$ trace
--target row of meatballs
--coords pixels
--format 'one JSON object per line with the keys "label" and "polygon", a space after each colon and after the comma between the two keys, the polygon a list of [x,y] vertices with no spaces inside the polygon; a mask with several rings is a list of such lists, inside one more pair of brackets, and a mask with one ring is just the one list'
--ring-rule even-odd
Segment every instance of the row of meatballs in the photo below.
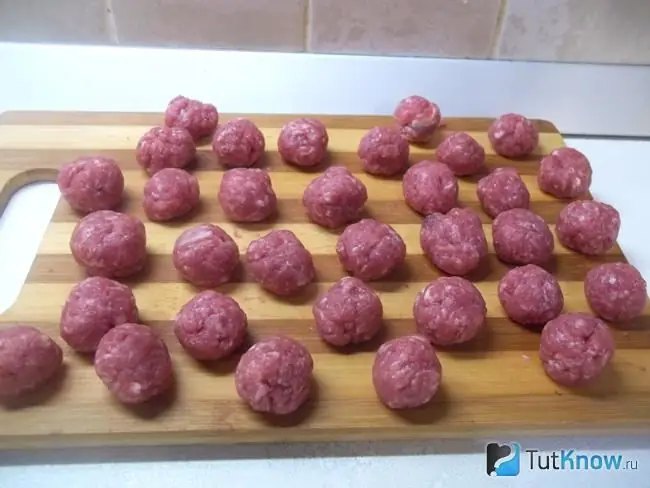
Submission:
{"label": "row of meatballs", "polygon": [[[166,221],[187,215],[199,202],[199,187],[197,179],[180,169],[188,166],[196,155],[196,141],[213,134],[213,148],[225,168],[243,168],[255,165],[266,147],[263,135],[251,120],[239,118],[218,126],[218,112],[214,106],[179,96],[169,103],[165,117],[165,126],[152,128],[140,140],[136,148],[136,159],[151,177],[144,186],[144,210],[150,220]],[[454,177],[474,174],[484,169],[485,152],[482,146],[467,133],[457,132],[445,139],[436,149],[437,164],[427,161],[417,164],[406,172],[404,179],[404,196],[410,206],[420,213],[445,212],[456,205],[458,189]],[[395,110],[395,126],[373,128],[361,139],[358,152],[364,170],[373,175],[392,176],[403,172],[408,168],[409,142],[427,142],[441,122],[439,107],[422,97],[412,96],[401,101]],[[103,157],[86,157],[62,166],[57,181],[62,194],[71,207],[83,213],[117,208],[120,204],[124,188],[124,178],[116,161]],[[328,227],[337,227],[355,219],[354,209],[365,203],[368,194],[362,184],[342,168],[335,168],[308,186],[304,199],[309,215],[315,222]],[[276,197],[267,174],[260,170],[226,171],[220,187],[219,200],[227,216],[237,222],[261,221],[272,215],[276,207]],[[591,169],[586,158],[576,150],[562,147],[541,162],[538,181],[541,189],[558,197],[571,198],[584,194],[591,180]],[[291,121],[282,127],[278,139],[278,150],[285,161],[299,167],[320,165],[326,155],[329,139],[325,126],[317,119],[303,118]],[[489,129],[490,140],[496,151],[508,157],[523,157],[534,150],[538,141],[537,130],[532,122],[519,114],[505,114],[496,120]],[[502,209],[527,206],[530,197],[513,169],[507,174],[495,173],[479,185],[478,193],[485,211],[493,217]]]}
{"label": "row of meatballs", "polygon": [[[117,278],[129,277],[143,269],[147,260],[145,225],[136,217],[111,211],[98,211],[87,215],[77,224],[71,235],[70,246],[73,258],[91,274]],[[423,220],[420,233],[421,247],[431,262],[447,274],[464,276],[480,267],[488,255],[488,243],[481,220],[473,210],[465,208],[453,208],[446,213],[433,213]],[[293,231],[278,229],[250,242],[246,253],[248,269],[254,279],[266,289],[279,295],[295,294],[316,278],[312,257]],[[199,287],[214,287],[230,281],[240,261],[239,249],[235,241],[221,227],[211,224],[201,224],[187,229],[178,236],[173,249],[173,263],[182,278]],[[336,252],[343,267],[353,275],[367,281],[383,278],[403,264],[406,254],[406,244],[392,226],[373,219],[363,219],[346,227],[338,238]],[[540,216],[527,209],[515,208],[501,213],[493,220],[492,231],[493,247],[500,260],[513,265],[547,264],[554,253],[554,239],[549,227]],[[590,200],[569,203],[560,213],[555,229],[559,240],[567,247],[588,255],[603,255],[615,244],[620,224],[618,212],[608,205]]]}
{"label": "row of meatballs", "polygon": [[[155,332],[140,323],[135,297],[129,287],[107,278],[91,276],[74,286],[63,308],[60,323],[60,335],[75,350],[94,354],[94,367],[99,378],[120,401],[130,404],[145,402],[167,391],[174,382],[172,361],[165,344]],[[474,339],[486,323],[486,304],[478,289],[469,281],[459,277],[442,277],[427,285],[416,297],[413,310],[417,334],[388,341],[377,350],[372,371],[372,380],[379,399],[388,407],[397,409],[417,407],[431,400],[438,389],[442,376],[442,365],[432,345],[451,346]],[[510,317],[523,324],[543,324],[539,354],[545,372],[558,383],[571,386],[585,383],[598,376],[612,357],[615,349],[612,336],[604,322],[587,314],[575,313],[560,315],[563,305],[562,291],[553,276],[534,264],[510,270],[498,284],[499,299]],[[307,400],[311,389],[313,361],[307,348],[288,337],[272,337],[258,342],[242,355],[235,372],[235,386],[240,397],[256,411],[284,414],[293,412]],[[244,345],[247,329],[247,315],[234,299],[211,289],[199,293],[182,306],[174,321],[174,332],[180,344],[194,358],[201,361],[223,359]],[[312,309],[317,330],[322,339],[335,346],[364,342],[374,338],[383,325],[383,308],[379,296],[365,282],[353,277],[344,277],[317,299]],[[0,397],[17,396],[41,387],[56,373],[62,362],[62,351],[56,343],[32,326],[18,326],[0,331],[0,370],[13,373],[0,376]],[[617,270],[606,264],[589,272],[584,289],[591,306],[598,311],[604,304],[593,300],[594,290],[599,297],[603,286]],[[531,290],[547,299],[531,311]]]}

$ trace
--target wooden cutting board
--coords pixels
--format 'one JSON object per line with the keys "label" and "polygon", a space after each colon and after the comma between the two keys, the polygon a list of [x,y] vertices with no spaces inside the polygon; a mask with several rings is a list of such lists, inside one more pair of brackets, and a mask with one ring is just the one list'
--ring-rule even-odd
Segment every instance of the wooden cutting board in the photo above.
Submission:
{"label": "wooden cutting board", "polygon": [[[175,391],[153,404],[131,409],[117,403],[98,379],[89,360],[73,353],[57,336],[60,310],[72,285],[85,276],[69,254],[68,239],[78,217],[62,201],[58,205],[18,300],[0,319],[3,323],[32,323],[55,338],[65,350],[65,370],[46,390],[18,404],[0,407],[0,447],[95,444],[157,444],[219,442],[223,443],[477,436],[499,436],[636,431],[650,428],[650,314],[613,331],[618,349],[611,366],[595,384],[578,392],[561,388],[546,378],[537,358],[539,334],[514,325],[505,316],[496,296],[497,282],[508,268],[497,260],[492,249],[486,266],[473,276],[488,305],[488,330],[469,344],[439,352],[443,366],[443,387],[430,405],[410,411],[392,413],[377,401],[371,382],[371,366],[375,350],[385,340],[415,331],[410,311],[416,293],[440,274],[422,255],[418,240],[421,218],[405,206],[399,179],[378,179],[361,172],[355,150],[362,135],[369,127],[391,123],[387,117],[321,116],[330,133],[331,164],[347,165],[369,188],[368,214],[394,226],[407,243],[408,255],[405,267],[386,279],[372,284],[384,302],[386,330],[369,344],[339,353],[322,343],[313,329],[311,306],[317,294],[344,275],[334,251],[337,234],[309,223],[300,204],[304,187],[317,173],[300,171],[281,162],[276,149],[278,129],[293,116],[268,115],[252,117],[266,135],[267,151],[263,164],[269,169],[279,201],[279,219],[272,223],[237,225],[227,222],[215,198],[222,172],[208,145],[201,145],[195,172],[201,184],[202,207],[189,221],[165,225],[147,222],[140,204],[146,176],[137,166],[134,149],[138,139],[148,128],[161,122],[161,114],[79,113],[8,113],[0,116],[0,172],[3,207],[13,190],[33,180],[54,180],[58,166],[81,155],[100,154],[115,158],[124,170],[127,192],[123,210],[145,220],[151,261],[145,273],[131,281],[143,319],[163,336],[172,353],[177,379]],[[196,363],[181,350],[172,332],[172,320],[180,306],[197,291],[177,278],[170,256],[174,240],[184,228],[202,222],[214,222],[230,232],[244,253],[248,242],[273,228],[290,228],[314,255],[319,280],[299,296],[283,300],[264,293],[243,270],[234,282],[219,288],[239,301],[250,319],[251,340],[283,333],[302,341],[314,355],[315,389],[312,400],[293,416],[274,418],[252,412],[237,398],[232,378],[237,356],[210,367]],[[430,147],[411,147],[411,162],[433,157],[433,147],[453,131],[465,130],[486,147],[488,167],[513,166],[521,173],[531,193],[532,209],[552,225],[564,204],[538,191],[535,175],[540,157],[565,144],[552,123],[537,121],[541,134],[538,151],[525,161],[513,162],[495,155],[487,140],[488,119],[449,119]],[[555,261],[549,266],[559,279],[565,295],[565,311],[588,311],[581,285],[587,270],[599,263],[625,260],[618,246],[602,258],[588,259],[556,243]],[[479,211],[490,242],[491,222],[478,206],[474,178],[460,181],[460,202]]]}

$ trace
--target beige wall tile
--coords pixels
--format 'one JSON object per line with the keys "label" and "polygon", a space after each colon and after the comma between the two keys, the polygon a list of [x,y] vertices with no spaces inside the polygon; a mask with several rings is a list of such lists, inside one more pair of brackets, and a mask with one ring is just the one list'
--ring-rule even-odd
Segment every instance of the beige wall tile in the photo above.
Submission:
{"label": "beige wall tile", "polygon": [[458,57],[489,57],[500,1],[497,0],[311,0],[309,22],[308,46],[310,51],[357,53],[435,55]]}
{"label": "beige wall tile", "polygon": [[498,45],[498,57],[509,59],[551,60],[585,62],[650,63],[650,0],[508,0],[501,38]]}
{"label": "beige wall tile", "polygon": [[250,49],[300,51],[304,49],[305,0],[112,0],[120,44],[132,44]]}
{"label": "beige wall tile", "polygon": [[13,41],[108,43],[110,39],[107,28],[105,0],[0,0],[0,40]]}

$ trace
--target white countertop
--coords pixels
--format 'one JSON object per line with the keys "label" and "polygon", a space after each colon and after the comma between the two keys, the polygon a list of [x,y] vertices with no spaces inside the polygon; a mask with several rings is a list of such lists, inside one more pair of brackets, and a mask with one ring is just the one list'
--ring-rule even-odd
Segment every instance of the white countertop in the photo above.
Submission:
{"label": "white countertop", "polygon": [[[0,452],[0,487],[70,487],[211,487],[242,484],[290,487],[319,486],[459,487],[491,485],[507,487],[552,485],[561,488],[589,483],[595,488],[623,485],[632,488],[650,487],[650,437],[489,439],[520,442],[523,447],[544,450],[577,449],[599,454],[620,454],[639,463],[636,471],[529,471],[523,458],[519,477],[492,479],[485,475],[485,439],[397,443],[347,443],[276,445],[179,447],[65,450],[41,452]],[[36,48],[30,56],[5,56],[0,44],[0,65],[4,71],[0,80],[0,109],[161,111],[170,97],[180,93],[204,99],[218,81],[214,76],[224,74],[207,66],[197,66],[192,73],[176,72],[172,67],[188,54],[181,51],[166,51],[170,69],[160,66],[145,73],[136,70],[140,60],[146,63],[150,50],[131,50],[121,58],[111,51],[110,62],[115,63],[114,77],[92,77],[89,73],[107,73],[99,67],[108,61],[99,48],[97,56],[81,58],[68,49],[69,59],[52,64]],[[636,140],[567,138],[567,143],[583,151],[594,165],[593,193],[596,198],[614,205],[623,216],[619,242],[628,259],[650,280],[650,250],[647,246],[647,210],[650,206],[647,184],[650,179],[650,141]],[[53,183],[24,188],[14,197],[0,220],[0,268],[4,274],[0,286],[0,310],[6,309],[17,296],[59,195]],[[345,105],[350,113],[384,113],[385,100],[372,99],[372,93],[329,93],[320,100],[304,102],[279,85],[277,99],[261,93],[258,104],[248,98],[218,102],[223,111],[296,112],[345,112],[331,108]],[[112,90],[119,87],[135,68],[128,92]],[[355,61],[340,62],[342,69]],[[24,78],[37,76],[26,84]],[[262,83],[265,73],[257,73]],[[86,74],[75,77],[75,70]],[[284,110],[276,108],[282,101]],[[308,74],[296,73],[306,79]]]}

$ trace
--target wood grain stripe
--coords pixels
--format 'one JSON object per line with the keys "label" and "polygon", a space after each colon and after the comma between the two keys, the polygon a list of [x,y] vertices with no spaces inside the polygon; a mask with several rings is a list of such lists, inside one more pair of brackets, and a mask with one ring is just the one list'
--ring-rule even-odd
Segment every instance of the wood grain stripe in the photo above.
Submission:
{"label": "wood grain stripe", "polygon": [[[339,233],[310,224],[270,223],[248,224],[235,224],[228,222],[215,222],[235,240],[241,252],[244,252],[251,241],[258,238],[273,229],[286,229],[294,232],[310,252],[315,255],[330,254],[334,252]],[[150,254],[171,254],[176,239],[182,231],[198,224],[185,222],[162,224],[150,222],[145,222],[147,234],[147,246]],[[69,252],[69,242],[71,234],[75,226],[72,222],[56,222],[49,225],[47,232],[47,238],[41,244],[39,251],[40,255],[65,254]],[[419,235],[421,226],[413,224],[394,224],[393,228],[399,233],[406,245],[408,254],[421,254]],[[555,256],[576,254],[559,243],[556,237],[555,242]],[[492,244],[492,225],[482,225],[488,241],[488,248],[490,253],[494,252]],[[607,252],[608,255],[622,256],[621,248],[617,245]],[[555,226],[550,224],[551,231],[555,233]]]}
{"label": "wood grain stripe", "polygon": [[[84,269],[76,264],[69,254],[56,254],[36,257],[26,280],[29,283],[66,283],[80,281],[86,277]],[[591,258],[587,263],[582,256],[575,254],[559,255],[545,267],[561,281],[582,281],[589,270],[599,264],[623,261],[623,256],[613,254]],[[444,275],[422,254],[412,254],[407,256],[405,264],[380,281],[386,282],[429,281]],[[145,270],[132,278],[121,280],[127,283],[149,282],[172,283],[181,281],[173,265],[171,254],[150,255]],[[335,254],[320,254],[313,256],[319,282],[333,282],[346,275]],[[500,261],[494,254],[490,254],[482,266],[466,277],[473,281],[498,281],[511,266]],[[250,283],[254,282],[245,260],[245,256],[242,256],[242,264],[233,277],[232,283]]]}
{"label": "wood grain stripe", "polygon": [[[292,337],[301,337],[301,343],[305,345],[312,354],[342,354],[375,353],[380,345],[389,340],[417,332],[413,318],[393,319],[385,319],[383,327],[376,337],[366,343],[341,347],[333,347],[321,340],[317,333],[313,319],[310,317],[302,319],[250,320],[248,326],[248,338],[242,350],[261,339],[274,335],[282,335]],[[474,339],[466,343],[448,347],[437,347],[443,359],[447,354],[472,356],[507,351],[520,352],[525,360],[534,360],[540,339],[540,330],[523,328],[504,317],[489,317],[486,322],[486,328]],[[650,348],[650,325],[637,321],[638,327],[634,326],[635,334],[612,326],[611,330],[618,349],[635,350]],[[153,320],[145,323],[157,331],[166,343],[172,353],[182,354],[183,351],[173,332],[174,320]],[[30,324],[57,337],[59,328],[59,323],[34,322]],[[235,366],[241,354],[237,354],[219,367]]]}
{"label": "wood grain stripe", "polygon": [[[125,113],[103,112],[51,112],[35,111],[33,112],[7,112],[0,115],[0,124],[29,125],[128,125],[153,126],[164,123],[164,113]],[[238,117],[247,117],[261,127],[279,127],[289,121],[299,117],[310,117],[317,118],[328,127],[362,129],[367,129],[379,125],[389,125],[393,124],[393,117],[387,116],[357,115],[359,116],[312,114],[300,115],[288,114],[284,115],[270,114],[220,114],[220,124]],[[450,118],[443,121],[445,129],[455,131],[487,131],[494,118]],[[531,119],[540,132],[551,133],[559,132],[554,124],[548,121]]]}
{"label": "wood grain stripe", "polygon": [[[423,217],[409,208],[404,202],[384,201],[380,199],[371,201],[366,205],[360,218],[373,218],[388,224],[421,224]],[[203,222],[223,222],[229,220],[217,201],[215,195],[206,195],[201,200],[200,207],[182,219],[186,221]],[[301,199],[280,199],[278,203],[278,214],[269,221],[277,224],[278,221],[295,224],[311,222],[305,212]],[[531,202],[530,210],[538,214],[548,223],[555,223],[559,214],[566,204],[559,201],[553,202]],[[147,218],[142,206],[142,196],[138,194],[134,195],[131,191],[123,203],[117,210],[137,217],[146,222]],[[53,222],[76,222],[80,219],[78,214],[62,201],[57,206],[52,219]],[[484,213],[478,201],[460,201],[458,206],[469,208],[476,211],[482,222],[487,225],[492,222],[491,217]]]}
{"label": "wood grain stripe", "polygon": [[[255,283],[232,283],[219,287],[219,291],[228,294],[238,301],[251,320],[289,320],[304,319],[311,316],[311,305],[318,295],[328,289],[333,283],[320,282],[309,285],[298,295],[287,298],[280,298],[265,292]],[[60,315],[61,307],[66,300],[73,283],[26,283],[18,300],[3,316],[5,320],[47,322]],[[185,283],[157,283],[146,282],[134,284],[133,290],[142,313],[143,320],[171,320],[182,305],[195,295],[197,289]],[[376,282],[371,284],[382,300],[385,319],[407,319],[412,317],[412,305],[418,292],[427,285],[428,282]],[[565,299],[565,312],[585,312],[590,311],[584,296],[583,282],[566,281],[561,283]],[[489,317],[506,317],[497,297],[497,282],[479,282],[474,283],[486,301]],[[38,307],[30,306],[37,303]]]}
{"label": "wood grain stripe", "polygon": [[[118,161],[124,170],[141,170],[136,161],[134,148],[128,149],[98,149],[94,150],[68,149],[37,150],[27,149],[0,149],[0,160],[4,169],[23,169],[27,167],[57,169],[64,164],[80,157],[91,155],[110,157]],[[296,173],[316,174],[323,171],[327,165],[341,165],[346,167],[354,173],[362,173],[361,164],[355,152],[330,152],[327,157],[326,162],[321,166],[306,171],[287,164],[281,158],[277,152],[267,151],[255,167],[262,167],[272,173],[276,172],[285,174]],[[511,160],[495,155],[486,155],[486,167],[487,171],[500,167],[508,166],[514,168],[521,174],[536,175],[541,156],[533,156],[518,161]],[[208,171],[215,173],[223,170],[215,154],[210,150],[206,148],[198,151],[196,159],[188,169],[192,171]],[[427,153],[411,155],[410,162],[414,164],[422,160],[434,158],[434,150]],[[396,178],[377,178],[382,181],[400,180]],[[53,175],[49,180],[54,181],[57,175]],[[475,177],[467,181],[476,181]]]}
{"label": "wood grain stripe", "polygon": [[[135,149],[139,138],[151,128],[147,126],[86,125],[73,126],[47,125],[30,126],[9,125],[0,125],[0,149],[39,149],[43,150],[62,149],[74,149],[94,152],[99,149]],[[360,140],[367,131],[359,129],[347,129],[331,128],[329,132],[329,150],[333,153],[356,153]],[[542,133],[540,137],[539,143],[533,154],[538,156],[547,154],[554,149],[564,145],[560,134]],[[410,154],[415,155],[432,154],[432,149],[454,131],[442,130],[436,133],[436,137],[429,147],[410,145]],[[267,151],[277,152],[277,140],[280,128],[259,127],[265,136]],[[472,132],[468,133],[484,146],[487,154],[493,154],[486,132]],[[205,143],[200,148],[209,150],[209,144]]]}

